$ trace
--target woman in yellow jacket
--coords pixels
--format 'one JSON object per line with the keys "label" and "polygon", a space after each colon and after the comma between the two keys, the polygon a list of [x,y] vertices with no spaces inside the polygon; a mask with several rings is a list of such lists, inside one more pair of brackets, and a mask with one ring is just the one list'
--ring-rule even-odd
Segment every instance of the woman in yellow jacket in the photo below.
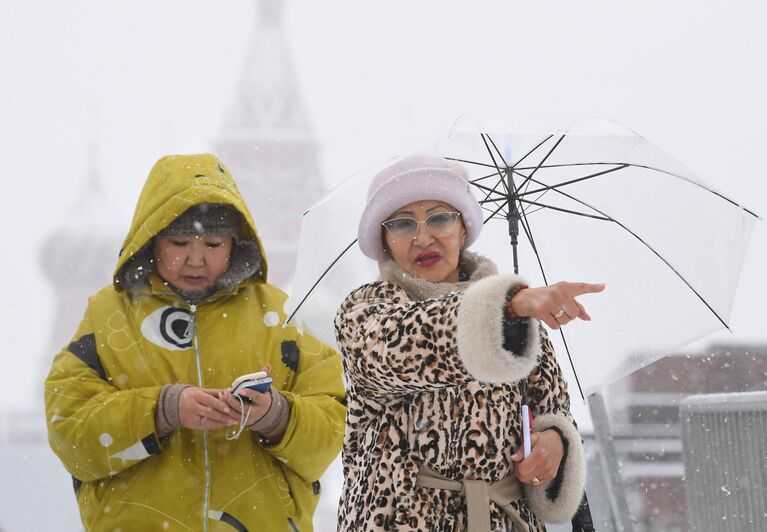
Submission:
{"label": "woman in yellow jacket", "polygon": [[[310,530],[320,488],[318,479],[340,450],[344,429],[344,396],[339,355],[317,340],[290,327],[283,329],[285,293],[266,282],[267,262],[251,216],[229,172],[213,155],[163,157],[152,169],[140,197],[111,284],[90,298],[86,313],[70,344],[56,356],[44,387],[49,443],[72,476],[83,523],[87,530],[226,530],[277,531]],[[274,382],[264,393],[244,391],[251,404],[237,400],[227,390],[237,377],[266,368]]]}

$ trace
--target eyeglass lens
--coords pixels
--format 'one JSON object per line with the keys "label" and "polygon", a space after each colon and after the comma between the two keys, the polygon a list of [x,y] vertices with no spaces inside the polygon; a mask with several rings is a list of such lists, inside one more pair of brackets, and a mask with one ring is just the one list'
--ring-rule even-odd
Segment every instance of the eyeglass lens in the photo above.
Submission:
{"label": "eyeglass lens", "polygon": [[431,235],[437,238],[441,238],[447,236],[452,233],[456,221],[460,213],[454,212],[441,212],[430,215],[424,221],[420,221],[410,218],[397,218],[385,221],[383,224],[390,232],[395,239],[411,239],[415,237],[417,233],[418,227],[421,223],[425,223],[427,229]]}

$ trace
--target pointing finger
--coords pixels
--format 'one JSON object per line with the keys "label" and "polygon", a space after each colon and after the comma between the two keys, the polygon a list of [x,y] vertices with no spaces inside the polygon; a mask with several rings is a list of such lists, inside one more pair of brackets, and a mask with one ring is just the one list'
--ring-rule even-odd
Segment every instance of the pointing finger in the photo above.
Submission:
{"label": "pointing finger", "polygon": [[591,283],[575,282],[570,283],[565,283],[566,288],[569,294],[573,297],[580,295],[591,293],[596,293],[600,292],[604,290],[606,285],[602,283],[595,284]]}

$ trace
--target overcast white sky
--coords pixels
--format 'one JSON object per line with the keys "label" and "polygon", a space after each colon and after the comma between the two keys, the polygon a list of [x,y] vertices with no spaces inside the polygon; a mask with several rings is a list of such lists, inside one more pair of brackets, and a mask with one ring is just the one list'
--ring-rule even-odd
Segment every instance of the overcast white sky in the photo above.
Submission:
{"label": "overcast white sky", "polygon": [[[762,215],[767,214],[767,167],[764,145],[767,140],[766,8],[763,3],[679,1],[531,3],[488,1],[293,2],[286,6],[283,23],[304,99],[322,148],[321,173],[330,186],[365,164],[390,153],[467,112],[490,114],[496,110],[519,116],[601,116],[613,118],[644,135],[701,174],[709,182]],[[39,399],[38,367],[54,355],[47,352],[54,301],[39,264],[41,242],[69,215],[87,175],[88,137],[96,130],[99,138],[99,166],[113,214],[102,226],[123,236],[139,191],[156,158],[171,152],[188,153],[211,149],[234,91],[256,18],[253,0],[133,2],[0,0],[0,152],[1,156],[0,223],[5,230],[0,276],[3,296],[0,315],[3,342],[0,405],[20,406]],[[767,270],[767,231],[758,223],[732,317],[733,334],[723,333],[713,338],[741,342],[767,341],[764,325],[765,280],[757,272]]]}

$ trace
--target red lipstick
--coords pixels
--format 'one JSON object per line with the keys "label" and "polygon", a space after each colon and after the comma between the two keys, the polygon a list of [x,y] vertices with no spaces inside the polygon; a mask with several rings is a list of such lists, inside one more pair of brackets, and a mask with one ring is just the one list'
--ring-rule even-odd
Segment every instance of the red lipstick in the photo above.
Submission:
{"label": "red lipstick", "polygon": [[415,261],[416,265],[423,268],[428,268],[433,266],[441,260],[441,256],[438,252],[434,251],[429,251],[421,253],[416,256]]}

